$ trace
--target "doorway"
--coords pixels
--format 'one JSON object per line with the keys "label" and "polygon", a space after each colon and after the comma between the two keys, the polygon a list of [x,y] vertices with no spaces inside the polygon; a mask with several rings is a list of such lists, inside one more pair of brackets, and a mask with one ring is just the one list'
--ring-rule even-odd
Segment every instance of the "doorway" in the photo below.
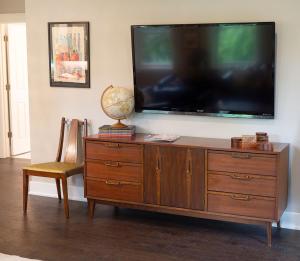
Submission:
{"label": "doorway", "polygon": [[0,105],[4,115],[2,115],[3,119],[0,123],[4,132],[3,153],[6,157],[19,157],[30,158],[30,140],[29,117],[28,77],[27,64],[26,23],[14,23],[12,24],[1,25],[2,59],[2,103]]}

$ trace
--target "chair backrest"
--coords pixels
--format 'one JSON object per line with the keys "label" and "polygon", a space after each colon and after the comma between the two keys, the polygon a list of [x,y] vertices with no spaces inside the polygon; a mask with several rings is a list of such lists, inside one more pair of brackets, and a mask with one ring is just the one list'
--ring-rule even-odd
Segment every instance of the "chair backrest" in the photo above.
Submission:
{"label": "chair backrest", "polygon": [[[87,120],[81,121],[77,119],[72,119],[70,125],[68,138],[68,142],[67,142],[65,151],[64,162],[69,163],[78,163],[78,164],[82,163],[82,130],[83,128],[84,136],[87,136]],[[60,135],[59,142],[58,150],[56,160],[58,162],[62,161],[61,160],[64,142],[65,132],[65,128],[67,124],[66,118],[62,118],[61,123]]]}

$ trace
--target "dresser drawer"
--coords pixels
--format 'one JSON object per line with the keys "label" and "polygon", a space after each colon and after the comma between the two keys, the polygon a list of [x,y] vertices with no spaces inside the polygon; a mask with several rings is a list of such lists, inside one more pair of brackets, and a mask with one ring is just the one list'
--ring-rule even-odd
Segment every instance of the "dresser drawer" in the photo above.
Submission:
{"label": "dresser drawer", "polygon": [[86,179],[86,191],[87,197],[99,198],[100,199],[109,199],[126,201],[133,202],[143,202],[143,196],[142,185],[139,183],[131,183],[122,181],[108,180],[96,180]]}
{"label": "dresser drawer", "polygon": [[271,198],[256,196],[238,194],[226,193],[212,192],[208,192],[208,211],[213,212],[236,215],[254,217],[268,219],[274,219],[275,207],[275,199]]}
{"label": "dresser drawer", "polygon": [[89,179],[89,177],[102,179],[109,180],[119,180],[124,181],[142,183],[142,171],[143,169],[141,164],[122,162],[118,162],[98,160],[99,161],[86,161],[86,175]]}
{"label": "dresser drawer", "polygon": [[94,159],[109,160],[114,161],[127,162],[142,163],[143,156],[143,152],[142,145],[132,144],[121,143],[109,142],[86,142],[86,159]]}
{"label": "dresser drawer", "polygon": [[259,174],[264,175],[268,175],[272,176],[276,175],[276,156],[270,155],[259,154],[242,152],[228,152],[208,151],[208,170],[212,171],[235,172],[240,173]]}
{"label": "dresser drawer", "polygon": [[208,173],[208,190],[215,191],[237,193],[255,195],[261,196],[276,197],[276,178],[268,176],[254,175],[248,174],[226,173]]}

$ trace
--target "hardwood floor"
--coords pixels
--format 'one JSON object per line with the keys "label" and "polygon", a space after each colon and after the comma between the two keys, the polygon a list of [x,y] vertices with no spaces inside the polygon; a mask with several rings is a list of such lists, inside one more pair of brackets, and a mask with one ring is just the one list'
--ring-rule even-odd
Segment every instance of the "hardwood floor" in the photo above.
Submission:
{"label": "hardwood floor", "polygon": [[257,226],[236,224],[204,220],[175,216],[124,209],[115,212],[113,207],[97,205],[94,220],[89,219],[87,213],[87,203],[70,201],[70,220],[65,220],[63,204],[56,199],[33,196],[29,196],[28,214],[24,218],[22,210],[22,182],[21,167],[30,161],[22,159],[0,159],[0,253],[18,255],[23,257],[47,260],[174,260],[288,260],[300,260],[300,231],[282,229],[279,231],[273,227],[273,248],[268,248],[265,241],[265,230]]}

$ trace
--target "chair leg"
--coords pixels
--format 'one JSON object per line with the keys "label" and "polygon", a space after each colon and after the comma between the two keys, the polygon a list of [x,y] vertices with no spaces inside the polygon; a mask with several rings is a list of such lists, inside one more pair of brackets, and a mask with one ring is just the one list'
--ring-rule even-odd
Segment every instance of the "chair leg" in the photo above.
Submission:
{"label": "chair leg", "polygon": [[69,216],[69,212],[68,197],[67,179],[66,177],[63,177],[62,180],[63,198],[64,196],[64,206],[65,216],[68,220]]}
{"label": "chair leg", "polygon": [[28,195],[29,179],[29,175],[27,175],[26,170],[23,170],[23,211],[25,215],[27,211]]}
{"label": "chair leg", "polygon": [[61,199],[61,194],[60,179],[58,178],[56,178],[56,184],[58,196],[59,201],[61,201],[62,197]]}

